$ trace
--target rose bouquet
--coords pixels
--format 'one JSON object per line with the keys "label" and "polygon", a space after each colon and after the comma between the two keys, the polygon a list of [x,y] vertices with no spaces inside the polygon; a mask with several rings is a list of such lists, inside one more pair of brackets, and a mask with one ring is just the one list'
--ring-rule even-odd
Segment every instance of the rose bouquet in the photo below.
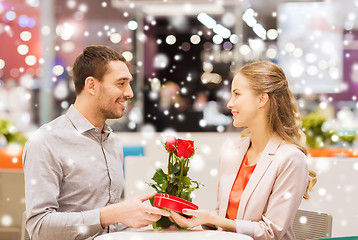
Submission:
{"label": "rose bouquet", "polygon": [[[170,135],[163,144],[167,153],[169,154],[167,169],[167,174],[160,168],[157,169],[152,179],[155,183],[149,183],[148,185],[154,188],[158,192],[152,202],[153,206],[161,207],[176,211],[180,213],[183,208],[188,208],[197,209],[198,207],[192,203],[191,193],[202,185],[188,176],[188,172],[190,167],[190,159],[195,155],[194,141],[188,140],[178,139]],[[153,224],[153,228],[165,228],[174,224],[166,217],[162,217],[159,221]]]}

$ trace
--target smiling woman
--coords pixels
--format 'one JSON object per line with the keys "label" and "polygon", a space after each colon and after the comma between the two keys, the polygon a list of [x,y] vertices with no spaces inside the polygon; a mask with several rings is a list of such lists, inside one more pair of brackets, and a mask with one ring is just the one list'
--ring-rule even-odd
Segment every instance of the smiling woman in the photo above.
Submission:
{"label": "smiling woman", "polygon": [[228,231],[246,234],[256,239],[295,239],[292,224],[297,210],[303,198],[309,198],[308,190],[311,190],[316,181],[314,172],[308,172],[306,156],[307,151],[303,145],[304,134],[300,129],[296,105],[284,73],[278,65],[270,62],[261,61],[252,63],[242,67],[235,76],[232,83],[232,96],[227,105],[233,115],[233,126],[238,127],[246,127],[247,136],[242,135],[236,139],[231,139],[224,143],[220,161],[220,173],[218,195],[218,216],[206,210],[183,210],[183,213],[194,216],[189,220],[172,211],[171,216],[181,227],[195,227],[199,225],[207,225],[211,227],[218,227]]}

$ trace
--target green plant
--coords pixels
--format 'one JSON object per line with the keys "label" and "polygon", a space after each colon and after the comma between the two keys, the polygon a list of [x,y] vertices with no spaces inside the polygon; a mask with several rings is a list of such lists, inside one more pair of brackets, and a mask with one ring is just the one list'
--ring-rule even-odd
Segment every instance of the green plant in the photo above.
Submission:
{"label": "green plant", "polygon": [[320,148],[325,147],[325,143],[327,138],[327,134],[322,130],[322,126],[326,119],[317,113],[313,112],[312,112],[302,119],[302,126],[303,130],[306,135],[306,143],[308,147],[315,148]]}
{"label": "green plant", "polygon": [[11,143],[17,143],[23,145],[26,143],[27,139],[23,133],[17,131],[15,126],[11,121],[4,119],[0,119],[0,134],[2,134],[6,139],[8,144]]}
{"label": "green plant", "polygon": [[[168,194],[185,199],[186,200],[192,202],[191,193],[203,185],[198,182],[193,180],[188,176],[190,165],[190,159],[194,156],[195,152],[194,146],[194,142],[189,140],[176,139],[175,137],[168,137],[165,143],[163,144],[167,153],[169,153],[168,163],[167,168],[167,174],[160,168],[157,169],[152,178],[155,183],[148,183],[148,185],[155,189],[159,193],[164,193]],[[164,228],[169,226],[173,224],[168,218],[162,217],[159,221],[153,224],[153,228]]]}
{"label": "green plant", "polygon": [[323,131],[322,127],[326,119],[322,116],[316,112],[312,112],[302,119],[302,129],[306,135],[306,143],[308,147],[313,148],[322,148],[327,146],[325,145],[330,145],[343,146],[343,147],[352,145],[356,137],[356,132],[353,130],[336,130],[330,129]]}

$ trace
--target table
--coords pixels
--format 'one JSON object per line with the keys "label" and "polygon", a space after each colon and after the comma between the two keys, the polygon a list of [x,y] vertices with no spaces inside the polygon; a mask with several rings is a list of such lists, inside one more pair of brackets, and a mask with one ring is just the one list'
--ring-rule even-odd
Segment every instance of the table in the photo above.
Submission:
{"label": "table", "polygon": [[133,231],[127,231],[111,233],[99,236],[94,239],[97,240],[169,240],[167,239],[174,240],[204,240],[202,239],[209,240],[216,240],[220,239],[231,240],[254,240],[249,236],[237,233],[227,232],[222,231],[202,230],[151,230],[137,231]]}

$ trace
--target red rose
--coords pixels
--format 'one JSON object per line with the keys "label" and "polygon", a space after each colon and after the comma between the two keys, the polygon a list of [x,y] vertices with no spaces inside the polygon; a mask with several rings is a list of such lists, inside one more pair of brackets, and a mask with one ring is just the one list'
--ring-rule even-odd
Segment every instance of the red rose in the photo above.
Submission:
{"label": "red rose", "polygon": [[176,145],[177,141],[175,137],[173,136],[167,136],[166,142],[165,143],[165,147],[167,151],[171,152],[175,150],[176,149]]}
{"label": "red rose", "polygon": [[195,151],[194,146],[194,141],[188,140],[177,139],[177,144],[176,155],[181,158],[189,158],[194,152]]}

